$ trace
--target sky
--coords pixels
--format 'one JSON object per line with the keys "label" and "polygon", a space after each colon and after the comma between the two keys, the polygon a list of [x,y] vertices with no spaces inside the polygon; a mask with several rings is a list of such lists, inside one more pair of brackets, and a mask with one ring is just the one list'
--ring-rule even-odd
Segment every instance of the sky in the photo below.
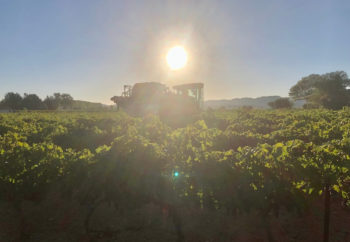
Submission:
{"label": "sky", "polygon": [[[0,97],[10,91],[22,93],[37,93],[42,99],[55,92],[70,93],[75,99],[111,104],[110,98],[121,93],[124,84],[132,84],[145,81],[158,81],[170,86],[184,83],[201,82],[205,84],[205,99],[228,99],[240,97],[253,97],[274,95],[287,96],[290,87],[303,77],[313,73],[321,74],[333,71],[342,70],[350,73],[350,1],[330,0],[249,0],[245,1],[227,0],[210,1],[186,0],[147,0],[142,1],[100,0],[39,0],[33,1],[11,0],[0,0]],[[188,53],[188,63],[186,67],[177,71],[170,70],[166,63],[166,53],[172,46],[183,45]]]}

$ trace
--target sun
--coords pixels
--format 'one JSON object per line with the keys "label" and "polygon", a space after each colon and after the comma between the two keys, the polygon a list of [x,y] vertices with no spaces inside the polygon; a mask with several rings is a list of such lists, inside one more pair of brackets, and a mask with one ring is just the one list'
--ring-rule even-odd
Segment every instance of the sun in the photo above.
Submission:
{"label": "sun", "polygon": [[187,52],[183,46],[175,46],[170,49],[167,54],[166,59],[169,66],[172,70],[177,70],[183,68],[187,64],[188,58]]}

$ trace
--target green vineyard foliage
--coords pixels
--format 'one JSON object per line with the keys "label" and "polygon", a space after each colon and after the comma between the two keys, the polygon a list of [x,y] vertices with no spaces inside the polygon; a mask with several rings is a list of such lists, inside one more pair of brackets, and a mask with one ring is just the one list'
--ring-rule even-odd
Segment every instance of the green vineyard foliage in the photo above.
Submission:
{"label": "green vineyard foliage", "polygon": [[[302,211],[309,205],[308,201],[323,195],[324,187],[328,184],[332,190],[331,195],[338,197],[348,204],[350,197],[350,108],[337,111],[319,110],[283,110],[276,111],[242,110],[229,111],[225,110],[203,112],[199,120],[182,128],[171,128],[154,116],[148,116],[144,118],[134,118],[121,113],[42,113],[36,112],[0,114],[0,199],[8,201],[18,209],[24,200],[39,202],[44,199],[50,189],[58,189],[69,199],[76,200],[93,210],[102,201],[112,204],[117,208],[133,209],[151,202],[170,211],[176,224],[176,209],[183,207],[227,212],[233,216],[255,210],[263,216],[270,214],[278,215],[281,208],[289,210]],[[89,230],[89,218],[86,219],[86,229]]]}

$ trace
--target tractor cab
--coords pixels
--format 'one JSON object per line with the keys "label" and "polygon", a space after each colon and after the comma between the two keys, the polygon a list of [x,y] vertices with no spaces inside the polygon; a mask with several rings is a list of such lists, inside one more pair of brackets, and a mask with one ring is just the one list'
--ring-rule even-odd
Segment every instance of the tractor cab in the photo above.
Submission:
{"label": "tractor cab", "polygon": [[195,102],[201,110],[201,108],[203,108],[204,97],[203,92],[204,84],[202,83],[191,83],[189,84],[185,84],[173,86],[174,91],[175,89],[176,94],[184,97],[188,97],[193,98]]}

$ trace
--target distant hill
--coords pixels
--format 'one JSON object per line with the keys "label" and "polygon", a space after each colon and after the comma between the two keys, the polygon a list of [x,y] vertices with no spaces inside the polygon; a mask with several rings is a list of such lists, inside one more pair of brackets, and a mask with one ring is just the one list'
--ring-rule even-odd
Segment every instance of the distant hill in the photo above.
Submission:
{"label": "distant hill", "polygon": [[[279,96],[262,96],[264,97],[252,98],[236,98],[229,100],[208,100],[204,102],[204,106],[205,108],[209,108],[209,107],[214,109],[222,107],[229,108],[227,109],[238,108],[244,106],[252,106],[253,108],[266,109],[270,108],[267,103],[274,101],[279,98],[282,98]],[[294,103],[294,107],[299,108],[305,103],[301,100]]]}
{"label": "distant hill", "polygon": [[104,104],[91,102],[78,100],[74,100],[73,103],[72,109],[75,110],[93,111],[101,111],[112,110],[114,107],[114,105],[106,105]]}

